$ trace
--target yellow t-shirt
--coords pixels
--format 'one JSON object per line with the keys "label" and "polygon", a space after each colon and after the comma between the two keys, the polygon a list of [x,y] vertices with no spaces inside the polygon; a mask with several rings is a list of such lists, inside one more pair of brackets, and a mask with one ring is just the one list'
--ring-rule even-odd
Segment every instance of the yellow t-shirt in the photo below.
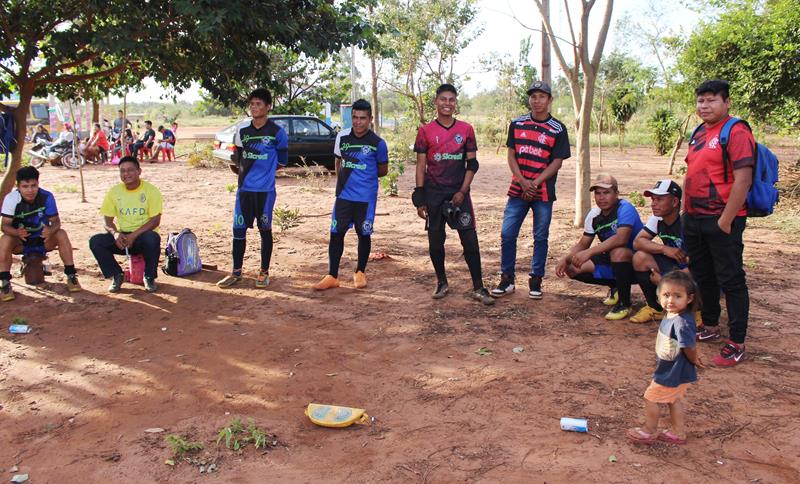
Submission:
{"label": "yellow t-shirt", "polygon": [[142,179],[138,188],[134,190],[128,190],[124,183],[120,183],[111,188],[105,198],[100,210],[104,216],[117,218],[116,225],[121,232],[133,232],[153,217],[162,213],[162,197],[160,192],[155,186]]}

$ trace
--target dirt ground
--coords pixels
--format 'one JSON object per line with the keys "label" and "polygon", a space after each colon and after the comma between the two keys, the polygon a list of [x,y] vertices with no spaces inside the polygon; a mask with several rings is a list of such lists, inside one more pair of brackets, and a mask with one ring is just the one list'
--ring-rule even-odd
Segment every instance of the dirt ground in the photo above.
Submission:
{"label": "dirt ground", "polygon": [[[119,294],[110,296],[88,249],[88,238],[102,227],[98,209],[105,191],[118,180],[116,167],[86,168],[87,203],[80,202],[78,173],[49,166],[42,170],[42,186],[55,191],[64,225],[74,243],[83,293],[67,294],[58,257],[51,257],[54,273],[41,287],[28,287],[15,278],[17,300],[0,305],[4,327],[15,316],[25,317],[35,330],[27,335],[0,334],[0,468],[4,477],[14,465],[35,483],[106,482],[690,482],[800,482],[800,332],[795,315],[800,294],[800,241],[757,223],[747,229],[745,255],[752,300],[747,361],[736,368],[704,370],[687,397],[689,443],[685,446],[636,447],[625,440],[624,430],[643,422],[642,394],[653,372],[656,326],[604,321],[603,290],[554,277],[554,263],[582,232],[571,226],[575,165],[567,161],[559,177],[544,300],[532,302],[522,290],[486,308],[466,298],[470,280],[454,232],[446,242],[451,294],[439,302],[429,297],[435,283],[422,224],[410,202],[413,167],[401,178],[401,198],[380,197],[372,253],[384,252],[391,257],[368,264],[369,288],[355,291],[349,276],[355,264],[355,236],[348,235],[342,269],[344,288],[317,294],[308,288],[326,273],[329,216],[334,196],[334,179],[290,170],[278,179],[278,205],[301,209],[300,225],[278,234],[269,289],[256,290],[251,279],[234,290],[220,290],[214,284],[229,268],[233,175],[225,170],[190,169],[180,162],[144,166],[144,177],[161,188],[165,200],[162,233],[190,226],[199,236],[203,262],[220,268],[182,279],[161,275],[157,294],[127,284]],[[486,284],[497,283],[499,266],[499,234],[509,174],[502,157],[485,153],[473,187]],[[643,190],[663,176],[665,161],[640,148],[624,153],[605,151],[603,170],[618,174],[622,191]],[[233,418],[250,419],[274,436],[268,450],[230,451],[216,444],[217,432]],[[366,408],[373,425],[336,429],[316,427],[302,413],[310,401]],[[171,433],[205,444],[193,463],[179,459],[174,467],[164,464],[172,456],[164,440]],[[523,227],[518,254],[519,285],[524,287],[532,246],[530,217]],[[588,418],[589,434],[560,431],[560,416]],[[258,267],[258,239],[251,233],[245,266],[251,278]],[[719,345],[703,345],[700,355],[710,362]],[[200,473],[200,460],[219,466],[214,473]],[[643,302],[638,289],[634,289],[635,305]],[[164,433],[145,433],[154,426]]]}

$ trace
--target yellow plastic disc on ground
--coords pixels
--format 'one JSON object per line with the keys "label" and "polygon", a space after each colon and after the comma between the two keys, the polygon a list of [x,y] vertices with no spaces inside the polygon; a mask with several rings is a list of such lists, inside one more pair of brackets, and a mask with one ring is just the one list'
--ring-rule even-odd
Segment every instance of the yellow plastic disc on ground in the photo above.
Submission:
{"label": "yellow plastic disc on ground", "polygon": [[367,421],[368,417],[364,409],[360,409],[348,407],[329,405],[310,403],[305,411],[305,413],[314,424],[322,426],[338,428],[350,426],[354,423],[363,423]]}

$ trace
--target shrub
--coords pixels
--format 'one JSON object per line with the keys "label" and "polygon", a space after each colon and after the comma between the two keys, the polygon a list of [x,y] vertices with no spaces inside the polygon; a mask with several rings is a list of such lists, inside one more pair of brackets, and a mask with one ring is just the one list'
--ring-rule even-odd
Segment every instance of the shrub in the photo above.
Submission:
{"label": "shrub", "polygon": [[659,155],[663,155],[667,153],[676,139],[677,131],[679,128],[679,122],[670,109],[663,108],[659,108],[653,114],[647,122],[656,150]]}

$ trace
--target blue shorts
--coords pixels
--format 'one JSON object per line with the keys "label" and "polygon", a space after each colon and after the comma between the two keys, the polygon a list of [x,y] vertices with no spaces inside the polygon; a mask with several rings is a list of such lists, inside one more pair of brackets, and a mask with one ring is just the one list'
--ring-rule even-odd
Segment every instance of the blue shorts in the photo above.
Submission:
{"label": "blue shorts", "polygon": [[271,230],[272,226],[272,216],[276,198],[276,192],[253,192],[238,190],[236,196],[233,225],[233,229],[244,229],[253,227],[253,221],[256,220],[259,230]]}
{"label": "blue shorts", "polygon": [[591,257],[591,260],[595,267],[593,274],[594,279],[615,279],[611,262],[610,255],[607,253],[602,253]]}
{"label": "blue shorts", "polygon": [[354,227],[358,235],[365,236],[371,235],[373,232],[374,221],[376,208],[376,200],[372,200],[368,202],[353,201],[337,198],[334,205],[330,232],[336,234],[345,234],[350,227]]}
{"label": "blue shorts", "polygon": [[658,266],[660,275],[664,275],[674,270],[680,270],[684,269],[688,267],[688,265],[679,263],[675,260],[662,254],[654,254],[653,256]]}

